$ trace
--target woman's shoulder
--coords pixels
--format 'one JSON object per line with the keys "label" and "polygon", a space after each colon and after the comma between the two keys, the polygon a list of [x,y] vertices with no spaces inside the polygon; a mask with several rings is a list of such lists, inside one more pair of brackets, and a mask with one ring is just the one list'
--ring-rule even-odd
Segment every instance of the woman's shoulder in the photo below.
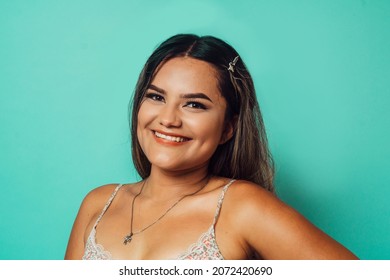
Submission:
{"label": "woman's shoulder", "polygon": [[231,197],[235,199],[233,200],[238,203],[242,202],[244,199],[246,202],[246,204],[250,205],[253,203],[257,205],[259,202],[266,203],[266,205],[274,203],[280,203],[280,201],[275,194],[259,185],[249,181],[243,180],[235,180],[229,188],[229,192]]}
{"label": "woman's shoulder", "polygon": [[84,201],[88,202],[93,201],[95,203],[101,200],[106,200],[113,194],[115,190],[120,184],[107,184],[95,188],[89,191],[86,196],[85,195]]}
{"label": "woman's shoulder", "polygon": [[65,259],[81,259],[83,255],[84,251],[85,244],[87,237],[90,232],[92,227],[98,216],[102,211],[110,196],[114,191],[118,184],[108,184],[96,188],[90,191],[84,198],[79,209],[77,216],[74,223],[69,241]]}
{"label": "woman's shoulder", "polygon": [[294,210],[278,198],[275,194],[256,184],[255,183],[243,180],[237,180],[230,186],[226,196],[226,210],[232,214],[231,217],[239,221],[246,221],[249,217],[254,215],[259,218],[261,217],[269,217],[279,218],[288,215]]}
{"label": "woman's shoulder", "polygon": [[97,212],[102,210],[104,206],[109,200],[110,198],[114,193],[116,189],[121,184],[107,184],[95,188],[88,192],[87,194],[84,198],[81,207],[83,211],[89,213],[89,215],[92,215]]}

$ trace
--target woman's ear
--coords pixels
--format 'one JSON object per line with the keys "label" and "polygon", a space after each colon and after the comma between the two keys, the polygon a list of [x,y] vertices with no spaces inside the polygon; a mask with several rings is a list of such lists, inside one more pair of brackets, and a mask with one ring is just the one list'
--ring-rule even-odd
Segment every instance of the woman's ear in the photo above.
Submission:
{"label": "woman's ear", "polygon": [[238,117],[236,116],[234,116],[231,120],[226,122],[224,130],[221,136],[221,140],[220,140],[219,144],[223,144],[230,140],[234,134]]}

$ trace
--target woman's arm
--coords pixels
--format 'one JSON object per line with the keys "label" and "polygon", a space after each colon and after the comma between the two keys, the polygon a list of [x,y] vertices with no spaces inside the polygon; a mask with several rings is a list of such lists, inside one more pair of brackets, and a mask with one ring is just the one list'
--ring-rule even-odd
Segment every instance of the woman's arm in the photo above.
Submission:
{"label": "woman's arm", "polygon": [[234,200],[234,196],[239,197],[234,203],[237,210],[234,218],[241,235],[248,247],[253,249],[265,259],[358,259],[355,255],[339,243],[316,227],[296,211],[282,202],[273,195],[253,184],[247,182],[239,181],[235,187],[231,191],[230,195]]}

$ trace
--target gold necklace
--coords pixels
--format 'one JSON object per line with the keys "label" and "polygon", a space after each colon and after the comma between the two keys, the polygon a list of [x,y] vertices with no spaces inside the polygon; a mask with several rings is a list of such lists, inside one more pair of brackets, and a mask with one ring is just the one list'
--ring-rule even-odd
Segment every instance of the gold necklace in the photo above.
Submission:
{"label": "gold necklace", "polygon": [[132,201],[132,205],[130,228],[130,233],[124,237],[124,239],[123,244],[126,245],[132,241],[132,237],[137,234],[139,234],[143,232],[158,222],[164,217],[181,201],[185,198],[196,194],[202,190],[207,184],[208,184],[209,180],[209,178],[204,185],[201,188],[194,192],[183,196],[179,199],[171,206],[156,220],[144,228],[136,232],[133,232],[133,222],[134,214],[133,216],[134,210],[134,203],[137,197],[142,193],[146,180],[143,183],[139,192],[134,197]]}

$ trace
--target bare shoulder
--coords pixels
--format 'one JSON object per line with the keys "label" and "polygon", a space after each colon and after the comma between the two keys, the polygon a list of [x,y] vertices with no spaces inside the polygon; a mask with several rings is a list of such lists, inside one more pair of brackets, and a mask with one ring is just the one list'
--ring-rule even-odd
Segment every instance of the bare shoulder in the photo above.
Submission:
{"label": "bare shoulder", "polygon": [[89,212],[95,212],[99,210],[102,210],[104,206],[107,202],[109,198],[113,193],[118,184],[108,184],[96,188],[92,190],[87,194],[83,200],[81,207],[83,210],[87,210]]}
{"label": "bare shoulder", "polygon": [[229,187],[228,196],[228,202],[233,211],[237,213],[245,212],[251,210],[256,210],[256,212],[262,212],[265,214],[270,211],[274,211],[276,207],[276,209],[283,209],[287,210],[289,207],[276,197],[276,195],[258,185],[248,181],[241,180],[237,180]]}
{"label": "bare shoulder", "polygon": [[118,184],[109,184],[94,189],[87,194],[83,200],[73,225],[66,252],[65,259],[81,259],[83,255],[85,243],[85,237],[92,222],[102,210],[104,206],[115,189]]}
{"label": "bare shoulder", "polygon": [[254,232],[250,227],[243,225],[247,223],[251,225],[255,223],[257,233],[263,234],[270,231],[277,230],[276,223],[282,223],[287,225],[296,223],[299,220],[304,220],[304,217],[301,215],[294,209],[283,202],[274,194],[258,185],[248,181],[238,180],[230,187],[228,193],[226,201],[227,206],[225,211],[230,212],[229,216],[233,219],[235,223],[242,224],[242,229],[250,232]]}
{"label": "bare shoulder", "polygon": [[238,232],[236,234],[243,239],[247,246],[266,259],[352,259],[357,258],[350,251],[315,226],[297,211],[283,202],[273,194],[257,185],[253,183],[245,181],[236,181],[229,189],[226,200],[227,211],[232,220],[231,223],[235,224]]}
{"label": "bare shoulder", "polygon": [[[259,227],[263,225],[265,230],[267,227],[267,220],[278,219],[278,216],[288,215],[290,208],[276,197],[276,195],[254,183],[242,180],[236,180],[230,186],[225,196],[223,206],[223,210],[228,218],[229,224],[237,226],[233,227],[241,231],[242,230],[250,230],[254,222],[261,220],[261,222],[256,230],[263,230]],[[243,235],[240,231],[237,235]]]}

